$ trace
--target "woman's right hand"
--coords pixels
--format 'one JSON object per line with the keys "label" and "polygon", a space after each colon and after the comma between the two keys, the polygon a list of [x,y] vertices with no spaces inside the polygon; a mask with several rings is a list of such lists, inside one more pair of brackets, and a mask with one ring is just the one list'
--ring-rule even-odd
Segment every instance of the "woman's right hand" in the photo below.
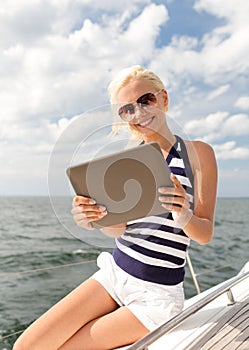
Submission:
{"label": "woman's right hand", "polygon": [[108,214],[105,207],[101,205],[97,205],[95,200],[91,198],[80,196],[75,196],[72,204],[73,208],[71,212],[77,225],[78,226],[85,229],[92,230],[94,229],[92,225],[92,222],[99,220]]}

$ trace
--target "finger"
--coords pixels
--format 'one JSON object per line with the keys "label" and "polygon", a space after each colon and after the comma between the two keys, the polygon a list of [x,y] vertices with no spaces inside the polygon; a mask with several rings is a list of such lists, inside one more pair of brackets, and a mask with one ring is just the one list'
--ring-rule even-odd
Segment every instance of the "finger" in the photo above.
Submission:
{"label": "finger", "polygon": [[181,183],[176,176],[172,173],[171,172],[170,177],[175,187],[176,188],[180,188],[184,189]]}
{"label": "finger", "polygon": [[105,212],[107,208],[101,205],[97,206],[98,205],[80,205],[72,208],[71,213],[74,215],[80,213],[93,212],[98,213]]}
{"label": "finger", "polygon": [[[85,206],[83,207],[80,206],[73,208],[72,211],[71,211],[75,218],[81,218],[86,219],[88,220],[97,217],[95,218],[100,218],[106,215],[107,215],[107,211],[105,207],[100,206],[100,207],[96,207],[97,209],[96,208],[95,210],[95,206]],[[97,208],[101,208],[99,209]]]}
{"label": "finger", "polygon": [[158,190],[160,194],[159,199],[162,202],[167,202],[172,203],[174,200],[175,198],[177,204],[183,205],[184,202],[186,197],[186,191],[182,188],[175,188],[162,187],[164,188],[159,188],[159,190]]}
{"label": "finger", "polygon": [[172,213],[175,212],[178,214],[180,213],[180,210],[183,209],[179,206],[167,203],[163,203],[162,206],[165,210]]}
{"label": "finger", "polygon": [[96,201],[93,199],[88,197],[80,196],[75,196],[73,200],[73,204],[72,202],[73,207],[76,206],[83,205],[81,204],[86,205],[92,205],[96,204]]}
{"label": "finger", "polygon": [[162,204],[167,204],[173,206],[188,208],[189,206],[189,202],[187,198],[186,197],[178,196],[171,197],[169,196],[160,196],[159,199]]}
{"label": "finger", "polygon": [[94,212],[87,212],[87,214],[85,213],[81,213],[74,215],[74,218],[76,222],[83,221],[89,222],[94,221],[96,221],[100,219],[106,215],[107,215],[107,212],[98,213]]}
{"label": "finger", "polygon": [[158,187],[158,191],[160,194],[169,195],[174,195],[175,191],[175,188],[171,187],[160,187],[159,189]]}
{"label": "finger", "polygon": [[182,188],[168,187],[160,187],[158,190],[159,193],[165,195],[173,196],[177,195],[175,196],[180,196],[184,194],[185,192],[186,191]]}
{"label": "finger", "polygon": [[88,218],[86,218],[83,214],[79,214],[75,216],[74,217],[75,223],[76,221],[77,226],[83,228],[93,230],[94,228],[92,224],[94,222],[99,220],[105,216],[97,215],[97,217],[94,213]]}

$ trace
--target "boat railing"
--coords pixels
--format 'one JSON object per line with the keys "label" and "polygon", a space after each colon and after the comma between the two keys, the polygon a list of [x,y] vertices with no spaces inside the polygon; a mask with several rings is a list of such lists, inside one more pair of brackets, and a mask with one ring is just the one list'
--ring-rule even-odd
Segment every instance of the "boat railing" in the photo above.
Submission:
{"label": "boat railing", "polygon": [[200,294],[201,291],[200,290],[199,284],[195,274],[191,259],[190,258],[189,252],[188,254],[187,252],[186,259],[188,265],[189,271],[193,281],[197,294]]}
{"label": "boat railing", "polygon": [[170,331],[190,316],[195,313],[210,302],[217,298],[222,294],[227,293],[229,302],[228,305],[236,303],[233,294],[231,288],[245,279],[249,277],[249,271],[245,272],[240,274],[230,279],[219,287],[213,291],[203,297],[174,317],[156,329],[145,336],[129,347],[128,346],[127,350],[147,350],[149,345],[150,345],[158,339]]}

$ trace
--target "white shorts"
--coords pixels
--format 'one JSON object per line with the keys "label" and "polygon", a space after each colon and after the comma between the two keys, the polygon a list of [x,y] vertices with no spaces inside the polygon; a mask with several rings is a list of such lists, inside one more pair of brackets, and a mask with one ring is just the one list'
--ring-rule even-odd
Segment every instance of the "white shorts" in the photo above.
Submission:
{"label": "white shorts", "polygon": [[117,266],[111,254],[103,251],[99,256],[97,260],[97,264],[100,269],[91,277],[99,282],[107,291],[119,306],[126,306],[150,332],[155,329],[177,314],[182,311],[184,300],[183,284],[182,282],[177,285],[171,286],[167,286],[141,280],[130,275]]}

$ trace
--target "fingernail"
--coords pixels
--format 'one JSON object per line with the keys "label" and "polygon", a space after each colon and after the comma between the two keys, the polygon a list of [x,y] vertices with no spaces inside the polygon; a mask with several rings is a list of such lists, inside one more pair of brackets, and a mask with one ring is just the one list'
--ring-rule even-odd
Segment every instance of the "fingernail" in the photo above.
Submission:
{"label": "fingernail", "polygon": [[96,204],[96,201],[94,199],[90,199],[89,202],[91,204]]}
{"label": "fingernail", "polygon": [[106,207],[103,206],[99,206],[99,210],[102,212],[106,211]]}

